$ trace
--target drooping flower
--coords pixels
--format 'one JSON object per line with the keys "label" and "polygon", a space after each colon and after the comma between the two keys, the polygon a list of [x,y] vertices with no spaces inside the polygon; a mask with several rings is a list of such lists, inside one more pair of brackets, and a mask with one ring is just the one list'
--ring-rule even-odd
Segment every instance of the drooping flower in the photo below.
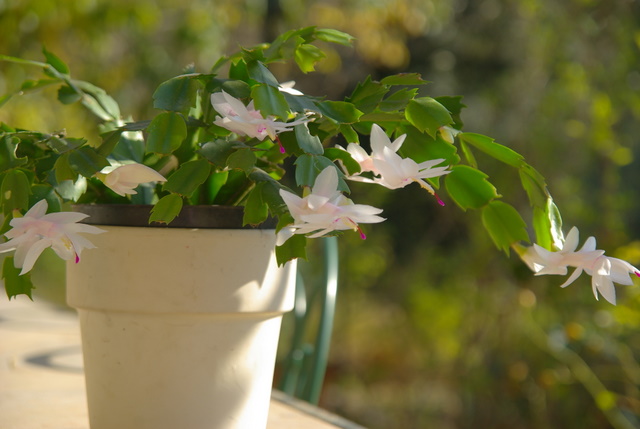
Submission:
{"label": "drooping flower", "polygon": [[566,275],[569,267],[575,267],[574,271],[560,287],[566,287],[572,283],[584,272],[592,277],[592,288],[595,298],[599,298],[598,292],[609,302],[615,305],[616,301],[614,282],[625,285],[634,284],[628,274],[633,273],[640,277],[640,271],[628,262],[615,258],[604,256],[605,251],[596,249],[596,241],[594,237],[589,237],[580,250],[576,251],[579,240],[579,232],[574,226],[569,232],[562,248],[557,251],[549,251],[536,244],[526,249],[520,256],[536,275]]}
{"label": "drooping flower", "polygon": [[280,190],[280,194],[294,219],[293,227],[296,234],[312,234],[308,237],[314,238],[323,236],[333,231],[350,229],[360,232],[362,239],[366,238],[359,226],[359,223],[378,223],[384,221],[383,217],[378,216],[383,210],[367,205],[355,204],[338,190],[338,176],[335,167],[327,167],[318,175],[310,193],[303,198],[284,190]]}
{"label": "drooping flower", "polygon": [[[439,159],[429,160],[419,163],[410,158],[404,158],[397,154],[407,135],[402,135],[392,142],[383,130],[378,125],[374,123],[371,134],[371,152],[370,156],[361,146],[351,142],[346,149],[355,161],[360,165],[361,173],[347,177],[352,180],[375,183],[390,189],[403,188],[411,183],[415,182],[437,198],[435,191],[431,185],[424,179],[437,177],[450,173],[447,166],[435,167],[439,164],[443,163],[446,159]],[[374,178],[362,176],[362,172],[373,172]],[[443,204],[439,198],[438,203]]]}
{"label": "drooping flower", "polygon": [[270,116],[266,118],[261,114],[259,110],[255,110],[253,100],[246,106],[239,100],[230,95],[224,91],[212,93],[211,99],[212,106],[221,116],[216,117],[214,124],[240,135],[244,135],[259,139],[260,141],[264,140],[267,136],[273,140],[276,139],[277,134],[282,132],[291,131],[295,125],[301,124],[307,122],[307,118],[300,119],[290,122],[284,122],[276,121]]}
{"label": "drooping flower", "polygon": [[78,263],[82,249],[95,247],[90,241],[79,234],[83,233],[92,234],[106,232],[94,226],[76,223],[89,216],[83,213],[69,212],[61,212],[46,214],[48,204],[46,200],[40,200],[21,217],[12,219],[10,223],[11,229],[4,234],[8,241],[0,245],[0,253],[9,252],[15,250],[14,259],[14,267],[22,269],[20,275],[27,273],[32,269],[37,259],[45,249],[51,247],[59,257],[65,260],[75,259]]}
{"label": "drooping flower", "polygon": [[143,183],[154,182],[165,182],[167,179],[155,170],[142,164],[134,163],[128,164],[116,164],[103,169],[95,176],[100,180],[108,187],[119,195],[124,196],[128,194],[136,194],[135,188]]}

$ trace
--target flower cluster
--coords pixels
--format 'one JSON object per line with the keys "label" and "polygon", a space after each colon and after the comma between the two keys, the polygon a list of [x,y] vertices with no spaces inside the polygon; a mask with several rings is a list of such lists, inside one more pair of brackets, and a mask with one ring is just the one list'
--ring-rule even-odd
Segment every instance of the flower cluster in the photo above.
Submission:
{"label": "flower cluster", "polygon": [[[100,142],[68,137],[63,133],[31,131],[0,124],[0,212],[4,216],[0,232],[7,240],[0,244],[0,253],[7,254],[1,273],[10,296],[30,293],[29,273],[42,252],[49,247],[65,260],[79,260],[82,250],[93,246],[82,234],[96,234],[100,230],[80,223],[86,215],[64,211],[69,204],[112,203],[153,205],[148,222],[171,223],[186,204],[243,206],[244,225],[259,225],[269,218],[278,218],[277,232],[286,231],[292,234],[281,234],[275,250],[279,265],[305,254],[306,240],[353,230],[366,239],[361,224],[382,223],[381,209],[351,200],[349,181],[371,183],[394,191],[416,182],[444,206],[443,198],[465,211],[478,210],[483,227],[498,249],[508,252],[532,242],[525,218],[532,219],[538,243],[520,253],[535,274],[566,274],[569,266],[576,269],[563,286],[567,286],[584,272],[592,276],[593,293],[615,303],[614,283],[631,284],[628,274],[639,271],[625,261],[604,256],[592,237],[577,251],[577,230],[572,230],[559,251],[551,244],[562,235],[560,217],[543,176],[525,161],[524,156],[484,135],[462,131],[461,113],[464,107],[460,97],[428,97],[420,89],[428,83],[414,72],[387,76],[378,81],[366,77],[343,101],[308,95],[293,88],[293,82],[280,83],[268,68],[270,63],[289,63],[307,74],[324,54],[321,47],[328,42],[349,46],[353,37],[335,30],[310,27],[286,32],[271,43],[260,44],[220,58],[206,74],[192,70],[161,83],[153,95],[153,107],[159,111],[151,120],[124,120],[117,102],[97,86],[71,77],[67,64],[47,50],[44,63],[1,55],[0,60],[41,68],[46,77],[38,81],[27,80],[18,92],[0,96],[0,106],[8,102],[12,96],[58,84],[58,98],[62,103],[79,102],[99,120]],[[479,167],[475,151],[515,171],[532,211],[523,218]],[[298,191],[285,186],[285,175],[295,180]]]}
{"label": "flower cluster", "polygon": [[604,255],[604,250],[597,250],[595,237],[589,237],[580,249],[576,251],[579,241],[579,233],[577,228],[573,227],[568,234],[562,248],[557,251],[550,251],[536,244],[528,248],[521,256],[523,260],[536,275],[566,275],[569,267],[576,267],[573,272],[560,287],[565,287],[571,284],[584,272],[592,277],[592,287],[595,298],[598,299],[598,292],[610,303],[616,304],[616,297],[614,283],[629,285],[634,284],[628,274],[634,274],[640,277],[640,270],[625,261]]}

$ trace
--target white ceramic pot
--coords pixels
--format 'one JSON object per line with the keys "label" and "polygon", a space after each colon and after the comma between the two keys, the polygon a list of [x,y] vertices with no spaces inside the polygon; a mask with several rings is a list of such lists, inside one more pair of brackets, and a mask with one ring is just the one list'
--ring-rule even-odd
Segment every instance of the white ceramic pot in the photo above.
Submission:
{"label": "white ceramic pot", "polygon": [[276,351],[282,315],[293,308],[295,265],[290,263],[278,269],[274,256],[275,236],[273,230],[164,228],[99,226],[109,232],[90,237],[97,248],[86,250],[78,264],[70,263],[67,272],[67,301],[79,314],[81,327],[90,424],[91,429],[262,429],[266,426]]}

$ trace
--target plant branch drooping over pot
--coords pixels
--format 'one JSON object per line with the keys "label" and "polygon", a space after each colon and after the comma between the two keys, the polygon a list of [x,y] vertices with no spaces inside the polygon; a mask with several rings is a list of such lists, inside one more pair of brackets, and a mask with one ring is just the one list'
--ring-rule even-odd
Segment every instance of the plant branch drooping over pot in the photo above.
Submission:
{"label": "plant branch drooping over pot", "polygon": [[[461,97],[420,97],[417,90],[427,83],[416,73],[389,75],[378,82],[366,77],[344,101],[300,93],[289,83],[280,83],[267,67],[274,62],[295,62],[304,73],[312,72],[317,61],[325,56],[321,43],[351,44],[352,36],[335,30],[310,27],[286,32],[269,44],[261,44],[219,59],[207,74],[192,70],[161,83],[153,95],[153,106],[160,111],[152,120],[123,120],[118,104],[105,91],[89,83],[72,78],[65,62],[45,49],[43,62],[0,55],[0,60],[41,68],[45,77],[23,83],[19,95],[51,85],[58,85],[58,100],[65,104],[80,102],[99,119],[100,142],[55,133],[18,129],[6,124],[0,124],[0,174],[4,222],[0,230],[7,241],[0,244],[0,252],[6,253],[2,273],[8,296],[31,295],[30,271],[43,250],[50,247],[63,259],[81,261],[81,250],[94,247],[84,235],[102,233],[98,227],[78,223],[87,216],[67,211],[68,204],[153,204],[149,222],[170,224],[186,204],[243,206],[245,225],[258,225],[270,217],[276,218],[280,244],[276,248],[278,263],[305,256],[306,239],[338,234],[354,229],[365,240],[362,224],[383,222],[382,210],[348,199],[350,180],[396,189],[417,183],[444,207],[436,189],[464,210],[480,210],[482,224],[499,250],[515,250],[535,274],[567,275],[569,267],[576,268],[562,286],[570,284],[584,272],[592,277],[593,294],[615,304],[615,283],[631,285],[640,271],[625,261],[606,256],[590,236],[579,250],[578,228],[573,227],[565,239],[560,214],[549,193],[545,179],[520,154],[486,136],[461,130]],[[537,243],[531,245],[526,222],[516,208],[503,199],[476,161],[473,151],[482,152],[516,171],[527,195]],[[280,182],[285,172],[283,165],[288,158],[295,158],[295,181],[302,191],[289,189]],[[370,154],[360,145],[361,139],[370,140]],[[338,135],[349,143],[343,148],[335,143]],[[9,102],[14,93],[0,97],[0,105]]]}

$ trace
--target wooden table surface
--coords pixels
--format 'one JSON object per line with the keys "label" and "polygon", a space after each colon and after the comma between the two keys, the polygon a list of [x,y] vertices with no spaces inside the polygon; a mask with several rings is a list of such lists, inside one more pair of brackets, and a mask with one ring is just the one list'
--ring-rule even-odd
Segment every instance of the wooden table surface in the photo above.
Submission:
{"label": "wooden table surface", "polygon": [[[4,297],[0,297],[0,429],[89,429],[82,365],[82,355],[78,322],[74,312],[41,302],[31,302],[27,298],[9,301]],[[359,426],[304,402],[293,399],[275,390],[272,397],[267,429],[365,429]]]}

